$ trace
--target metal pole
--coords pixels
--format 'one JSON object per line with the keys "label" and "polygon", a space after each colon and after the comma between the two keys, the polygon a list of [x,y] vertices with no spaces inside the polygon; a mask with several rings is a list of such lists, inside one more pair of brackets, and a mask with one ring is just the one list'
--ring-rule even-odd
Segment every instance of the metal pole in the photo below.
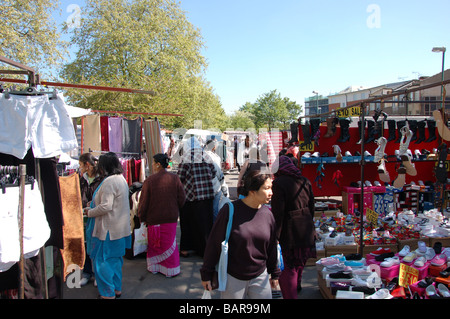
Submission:
{"label": "metal pole", "polygon": [[360,164],[361,168],[361,195],[359,207],[360,215],[360,253],[363,257],[364,239],[364,225],[363,221],[364,211],[364,177],[365,155],[364,156],[365,149],[365,143],[364,139],[365,135],[364,133],[365,123],[365,103],[360,103],[361,111],[361,122],[362,120],[361,127],[361,160]]}
{"label": "metal pole", "polygon": [[24,225],[24,217],[25,195],[25,183],[26,169],[26,165],[20,163],[19,168],[19,176],[20,180],[19,197],[19,209],[18,213],[19,233],[20,252],[19,267],[19,287],[18,291],[19,299],[24,299],[24,247],[23,243]]}

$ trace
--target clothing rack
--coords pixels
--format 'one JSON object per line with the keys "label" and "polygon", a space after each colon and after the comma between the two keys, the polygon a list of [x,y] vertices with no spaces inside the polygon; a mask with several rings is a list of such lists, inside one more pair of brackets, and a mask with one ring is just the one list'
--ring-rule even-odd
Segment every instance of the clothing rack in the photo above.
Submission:
{"label": "clothing rack", "polygon": [[[140,153],[132,152],[113,152],[117,154],[128,155],[140,155]],[[89,147],[89,153],[98,153],[105,154],[110,152],[108,151],[103,151],[95,150],[91,150]]]}

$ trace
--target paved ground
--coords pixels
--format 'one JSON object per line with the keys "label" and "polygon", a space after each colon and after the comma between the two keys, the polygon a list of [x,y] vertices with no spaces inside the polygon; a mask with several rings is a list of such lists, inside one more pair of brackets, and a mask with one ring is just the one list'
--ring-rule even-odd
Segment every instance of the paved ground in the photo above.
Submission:
{"label": "paved ground", "polygon": [[[181,258],[181,274],[173,278],[167,278],[160,274],[151,274],[146,269],[146,259],[139,257],[132,260],[124,258],[122,299],[201,299],[203,292],[203,288],[201,283],[199,270],[202,264],[202,259],[196,255],[188,258]],[[323,299],[318,287],[317,276],[317,272],[315,266],[310,266],[305,268],[302,284],[303,289],[298,295],[299,299]],[[92,282],[81,288],[69,288],[64,284],[63,299],[96,299],[98,295],[98,291]],[[226,175],[226,180],[230,190],[231,198],[236,196],[237,171]],[[219,292],[213,292],[212,299],[219,298]]]}

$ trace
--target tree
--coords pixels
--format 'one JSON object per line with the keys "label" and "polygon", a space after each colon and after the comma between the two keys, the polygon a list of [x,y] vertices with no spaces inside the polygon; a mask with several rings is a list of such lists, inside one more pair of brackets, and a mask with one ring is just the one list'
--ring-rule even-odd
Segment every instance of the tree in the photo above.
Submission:
{"label": "tree", "polygon": [[245,111],[251,114],[251,118],[255,125],[255,128],[259,129],[264,127],[270,130],[274,128],[278,128],[282,129],[287,128],[287,123],[295,119],[297,120],[302,108],[294,102],[289,100],[288,98],[281,98],[281,95],[275,90],[273,90],[260,96],[254,104],[248,102],[240,108],[240,111]]}
{"label": "tree", "polygon": [[59,1],[55,0],[3,0],[0,5],[0,28],[1,32],[0,43],[0,55],[34,68],[38,73],[50,76],[49,69],[56,67],[61,66],[67,53],[67,43],[61,40],[57,27],[56,22],[52,19],[51,14],[58,9]]}
{"label": "tree", "polygon": [[255,125],[252,120],[252,114],[246,111],[239,110],[234,112],[235,113],[230,116],[230,127],[236,129],[241,129],[246,130],[255,128]]}
{"label": "tree", "polygon": [[136,94],[70,90],[68,96],[73,104],[82,107],[95,107],[100,109],[183,114],[183,117],[162,117],[160,122],[169,127],[192,127],[194,120],[199,119],[212,124],[219,121],[223,111],[219,100],[203,77],[207,64],[200,52],[204,45],[199,30],[193,27],[177,4],[171,0],[87,0],[82,12],[81,27],[71,30],[65,30],[72,32],[72,42],[77,48],[75,60],[64,67],[61,75],[67,82],[122,87],[156,91],[156,96]]}

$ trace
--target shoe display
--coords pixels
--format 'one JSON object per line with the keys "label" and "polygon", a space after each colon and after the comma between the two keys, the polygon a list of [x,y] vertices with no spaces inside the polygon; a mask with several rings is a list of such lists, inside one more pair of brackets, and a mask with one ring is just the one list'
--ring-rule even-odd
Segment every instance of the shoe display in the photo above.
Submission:
{"label": "shoe display", "polygon": [[422,257],[418,257],[414,262],[414,266],[421,267],[423,267],[425,265],[426,261],[427,261],[425,257],[421,256]]}
{"label": "shoe display", "polygon": [[378,261],[384,261],[385,259],[394,257],[395,254],[392,252],[388,252],[390,253],[384,253],[375,257],[375,260]]}
{"label": "shoe display", "polygon": [[435,255],[434,258],[431,259],[430,264],[434,266],[440,266],[444,265],[447,261],[447,257],[445,255],[441,254],[437,255]]}
{"label": "shoe display", "polygon": [[429,247],[427,247],[427,250],[425,254],[425,259],[426,257],[427,261],[432,260],[436,255],[436,254],[433,248]]}
{"label": "shoe display", "polygon": [[392,266],[400,264],[400,260],[399,257],[393,256],[395,257],[390,257],[385,259],[380,265],[382,267],[392,267]]}
{"label": "shoe display", "polygon": [[427,297],[431,299],[435,299],[440,298],[436,290],[436,287],[433,285],[429,285],[426,289],[426,291],[425,292]]}
{"label": "shoe display", "polygon": [[334,153],[338,162],[342,162],[342,152],[339,146],[337,145],[333,145],[333,147]]}
{"label": "shoe display", "polygon": [[398,254],[400,255],[398,256],[404,257],[410,253],[410,247],[409,245],[405,245],[400,251]]}
{"label": "shoe display", "polygon": [[329,274],[329,277],[333,279],[352,279],[353,277],[351,271],[337,271],[339,272]]}
{"label": "shoe display", "polygon": [[440,295],[444,298],[450,298],[450,292],[447,286],[446,286],[441,283],[439,283],[437,288]]}
{"label": "shoe display", "polygon": [[384,288],[380,289],[373,294],[365,298],[368,299],[392,299],[393,297],[390,293],[388,289]]}
{"label": "shoe display", "polygon": [[440,276],[446,278],[448,278],[450,275],[450,267],[447,268],[439,273]]}
{"label": "shoe display", "polygon": [[402,261],[407,263],[411,263],[415,258],[416,260],[417,255],[415,251],[411,252],[404,257]]}

